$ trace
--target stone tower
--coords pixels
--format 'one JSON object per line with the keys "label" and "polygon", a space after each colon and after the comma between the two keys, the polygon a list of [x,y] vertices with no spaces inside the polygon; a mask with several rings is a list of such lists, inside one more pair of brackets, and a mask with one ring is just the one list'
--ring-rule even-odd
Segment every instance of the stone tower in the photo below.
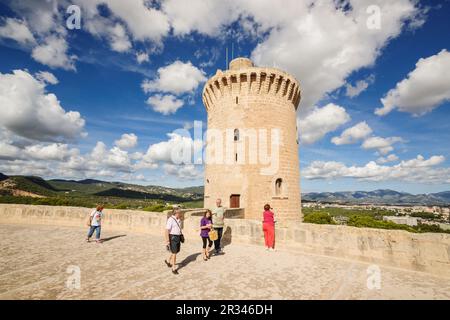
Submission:
{"label": "stone tower", "polygon": [[[269,203],[275,211],[278,222],[302,219],[301,209],[300,182],[296,117],[296,111],[301,97],[299,83],[294,77],[280,70],[272,68],[255,67],[250,59],[238,58],[231,61],[229,70],[219,71],[205,84],[203,91],[203,100],[208,116],[208,124],[205,166],[205,194],[204,202],[206,208],[213,208],[217,198],[221,198],[224,206],[231,208],[237,207],[244,208],[246,219],[261,219],[264,204]],[[278,147],[277,164],[272,166],[261,160],[263,148],[267,144],[267,155]],[[219,139],[222,143],[225,161],[210,161],[221,153],[216,144]],[[272,144],[276,139],[272,134],[279,133],[279,142],[275,148]],[[215,140],[211,139],[212,131],[214,131]]]}

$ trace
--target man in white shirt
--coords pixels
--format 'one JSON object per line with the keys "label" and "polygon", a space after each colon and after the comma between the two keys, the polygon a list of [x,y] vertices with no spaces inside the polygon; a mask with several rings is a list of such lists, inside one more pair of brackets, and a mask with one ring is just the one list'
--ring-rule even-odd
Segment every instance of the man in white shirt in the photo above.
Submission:
{"label": "man in white shirt", "polygon": [[96,236],[96,241],[97,243],[101,243],[101,238],[100,240],[101,232],[101,222],[103,215],[103,206],[99,205],[98,205],[95,210],[94,209],[90,215],[89,222],[89,230],[86,241],[89,242],[95,230]]}
{"label": "man in white shirt", "polygon": [[172,274],[178,274],[176,267],[176,256],[180,249],[183,235],[182,234],[181,221],[180,216],[181,218],[181,210],[178,208],[173,210],[173,215],[167,219],[165,234],[166,242],[168,249],[171,253],[169,260],[165,260],[166,265],[172,268]]}

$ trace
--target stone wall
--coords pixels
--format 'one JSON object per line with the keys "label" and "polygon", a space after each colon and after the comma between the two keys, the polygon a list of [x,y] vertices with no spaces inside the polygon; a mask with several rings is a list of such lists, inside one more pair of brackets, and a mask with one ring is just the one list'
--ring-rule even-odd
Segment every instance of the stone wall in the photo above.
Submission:
{"label": "stone wall", "polygon": [[[386,230],[327,225],[318,225],[303,223],[293,223],[285,227],[276,229],[276,246],[280,248],[367,262],[378,264],[437,274],[450,277],[450,234],[416,234],[398,230]],[[39,224],[63,226],[85,227],[85,219],[91,210],[84,208],[18,205],[0,204],[0,223],[7,224]],[[111,230],[148,233],[163,235],[166,218],[166,214],[162,213],[106,209],[103,224],[105,232]],[[261,222],[256,220],[232,219],[227,219],[224,234],[224,244],[237,243],[263,245],[264,241]],[[187,211],[184,223],[184,231],[187,241],[198,241],[200,217],[191,215]]]}

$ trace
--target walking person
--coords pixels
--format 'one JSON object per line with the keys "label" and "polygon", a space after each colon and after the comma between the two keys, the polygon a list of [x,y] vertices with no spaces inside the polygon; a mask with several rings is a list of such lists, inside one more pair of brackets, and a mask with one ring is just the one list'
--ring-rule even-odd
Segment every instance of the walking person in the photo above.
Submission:
{"label": "walking person", "polygon": [[218,234],[218,238],[214,241],[215,253],[216,255],[221,253],[222,252],[221,245],[221,241],[223,232],[224,224],[224,214],[225,210],[221,203],[222,202],[220,198],[219,197],[216,201],[216,208],[212,209],[213,225],[214,230],[216,230]]}
{"label": "walking person", "polygon": [[263,220],[263,229],[265,241],[266,250],[270,251],[269,250],[273,251],[276,249],[274,248],[275,242],[275,223],[274,214],[269,204],[264,205]]}
{"label": "walking person", "polygon": [[182,233],[181,222],[181,210],[177,207],[173,212],[172,216],[168,218],[166,225],[165,235],[167,247],[171,253],[168,261],[165,260],[166,265],[170,268],[172,268],[172,273],[177,275],[178,273],[176,266],[176,256],[179,252],[181,247],[181,243],[184,242],[184,237]]}
{"label": "walking person", "polygon": [[210,258],[209,254],[213,243],[214,242],[210,239],[209,234],[212,229],[212,214],[211,210],[207,209],[200,223],[200,235],[202,239],[203,245],[203,260],[206,261]]}
{"label": "walking person", "polygon": [[92,211],[89,217],[89,219],[88,223],[89,229],[86,241],[89,242],[95,230],[96,236],[96,243],[101,243],[101,222],[103,215],[103,211],[104,207],[100,205],[98,205],[95,210]]}

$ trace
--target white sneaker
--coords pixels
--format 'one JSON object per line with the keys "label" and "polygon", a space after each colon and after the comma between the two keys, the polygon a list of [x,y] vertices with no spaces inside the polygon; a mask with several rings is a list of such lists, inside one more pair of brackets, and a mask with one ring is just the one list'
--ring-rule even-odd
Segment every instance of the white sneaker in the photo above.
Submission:
{"label": "white sneaker", "polygon": [[270,248],[270,251],[274,251],[273,252],[277,250],[274,248]]}
{"label": "white sneaker", "polygon": [[268,251],[271,249],[268,247],[267,246],[265,250]]}

